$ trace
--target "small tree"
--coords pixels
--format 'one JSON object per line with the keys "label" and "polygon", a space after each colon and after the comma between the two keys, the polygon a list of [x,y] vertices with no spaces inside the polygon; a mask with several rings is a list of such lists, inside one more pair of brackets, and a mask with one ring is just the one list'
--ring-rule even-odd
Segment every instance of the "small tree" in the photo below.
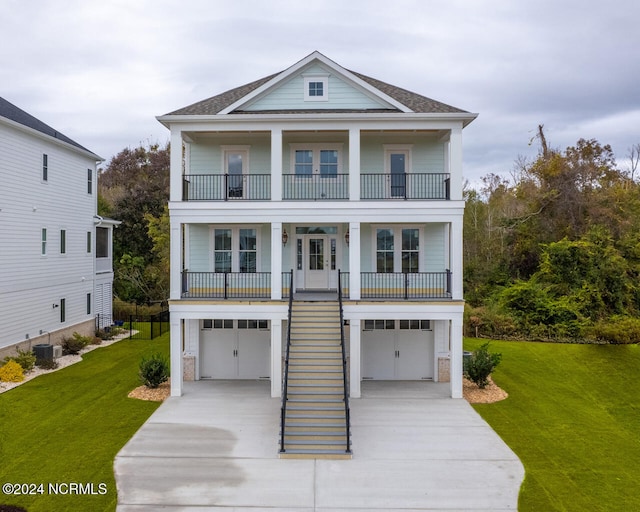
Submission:
{"label": "small tree", "polygon": [[139,376],[141,383],[149,388],[157,388],[159,385],[168,380],[169,376],[169,364],[166,358],[160,354],[154,354],[148,357],[143,357],[139,365]]}
{"label": "small tree", "polygon": [[498,365],[502,358],[501,354],[489,352],[489,341],[478,349],[465,361],[464,368],[464,375],[481,389],[484,389],[488,383],[488,378],[492,372]]}

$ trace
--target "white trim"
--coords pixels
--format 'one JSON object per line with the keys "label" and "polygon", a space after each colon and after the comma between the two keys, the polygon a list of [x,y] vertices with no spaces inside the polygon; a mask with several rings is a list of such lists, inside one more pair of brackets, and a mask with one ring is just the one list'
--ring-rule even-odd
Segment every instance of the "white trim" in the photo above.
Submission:
{"label": "white trim", "polygon": [[337,171],[336,171],[339,176],[342,172],[343,149],[344,145],[343,143],[298,143],[289,143],[290,151],[290,168],[289,173],[295,175],[295,156],[296,150],[308,150],[312,151],[312,175],[320,175],[320,150],[338,151]]}
{"label": "white trim", "polygon": [[253,229],[256,233],[256,273],[262,272],[261,267],[261,224],[245,224],[225,225],[210,225],[210,244],[209,263],[211,272],[215,272],[215,230],[231,230],[231,272],[240,272],[239,267],[239,255],[240,251],[239,238],[239,231],[242,229]]}
{"label": "white trim", "polygon": [[399,225],[371,224],[372,250],[372,271],[377,273],[377,229],[387,229],[392,231],[394,239],[394,267],[393,272],[397,273],[402,271],[402,229],[418,229],[419,241],[418,255],[419,259],[418,261],[419,265],[418,272],[423,272],[425,264],[425,240],[424,227],[422,224],[418,225],[405,224]]}
{"label": "white trim", "polygon": [[[408,113],[413,111],[406,106],[362,80],[338,64],[324,56],[319,52],[315,51],[297,63],[293,65],[247,95],[222,110],[217,114],[218,116],[228,114],[239,108],[260,96],[264,93],[290,77],[312,62],[317,61],[323,64],[345,80],[350,82],[372,95],[378,99],[389,104],[403,112]],[[162,119],[171,118],[171,116],[162,116]]]}
{"label": "white trim", "polygon": [[[303,93],[305,102],[327,102],[329,99],[329,77],[328,73],[323,75],[303,75],[304,79],[304,89]],[[323,92],[322,96],[311,96],[309,93],[309,87],[311,83],[323,83]]]}

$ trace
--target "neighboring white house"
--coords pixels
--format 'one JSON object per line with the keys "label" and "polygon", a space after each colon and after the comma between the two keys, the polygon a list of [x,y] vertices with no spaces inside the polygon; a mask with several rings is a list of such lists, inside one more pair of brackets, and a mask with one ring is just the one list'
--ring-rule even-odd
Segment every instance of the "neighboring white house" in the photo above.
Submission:
{"label": "neighboring white house", "polygon": [[287,69],[157,118],[171,131],[171,292],[170,296],[171,328],[172,396],[182,395],[183,380],[271,378],[271,395],[280,397],[287,333],[288,302],[292,278],[294,299],[325,297],[334,301],[341,273],[351,397],[360,397],[362,379],[450,381],[450,396],[462,397],[462,358],[463,290],[462,237],[464,204],[462,186],[462,131],[477,115],[346,69],[316,51]]}
{"label": "neighboring white house", "polygon": [[104,159],[0,97],[0,353],[7,353],[17,345],[25,350],[38,343],[59,343],[63,336],[69,336],[75,331],[85,334],[94,333],[97,315],[111,319],[113,273],[112,266],[112,230],[119,222],[97,216],[97,163]]}

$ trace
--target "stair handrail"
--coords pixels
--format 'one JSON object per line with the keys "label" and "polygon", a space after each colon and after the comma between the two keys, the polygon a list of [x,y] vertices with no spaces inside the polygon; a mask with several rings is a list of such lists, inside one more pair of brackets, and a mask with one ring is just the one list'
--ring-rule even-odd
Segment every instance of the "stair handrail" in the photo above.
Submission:
{"label": "stair handrail", "polygon": [[344,323],[342,291],[341,274],[341,270],[338,268],[338,297],[340,316],[340,324],[341,342],[342,356],[343,372],[344,394],[345,414],[346,426],[346,453],[351,453],[350,444],[350,419],[349,396],[346,364],[347,364],[345,344]]}
{"label": "stair handrail", "polygon": [[286,417],[287,395],[288,382],[289,360],[291,341],[291,327],[292,309],[294,289],[294,280],[293,268],[290,272],[289,299],[288,310],[287,333],[287,340],[285,356],[285,364],[283,384],[282,394],[281,413],[280,447],[280,453],[285,453],[285,421]]}

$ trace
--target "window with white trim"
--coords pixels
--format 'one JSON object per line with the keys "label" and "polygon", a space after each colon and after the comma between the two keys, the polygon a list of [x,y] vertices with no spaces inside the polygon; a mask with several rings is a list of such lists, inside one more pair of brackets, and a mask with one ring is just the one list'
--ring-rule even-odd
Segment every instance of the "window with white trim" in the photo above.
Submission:
{"label": "window with white trim", "polygon": [[304,80],[304,101],[328,101],[328,76],[307,76]]}
{"label": "window with white trim", "polygon": [[213,228],[213,259],[212,266],[215,272],[223,273],[226,272],[257,273],[259,265],[258,231],[256,228],[244,227],[233,227]]}
{"label": "window with white trim", "polygon": [[41,232],[41,254],[42,256],[46,256],[47,252],[47,229],[42,227]]}
{"label": "window with white trim", "polygon": [[293,173],[298,177],[303,178],[318,175],[322,178],[337,178],[341,171],[342,166],[341,157],[342,144],[291,144],[292,153],[291,158]]}
{"label": "window with white trim", "polygon": [[48,155],[43,153],[42,158],[42,181],[47,183],[48,179]]}
{"label": "window with white trim", "polygon": [[66,230],[62,229],[61,231],[60,229],[60,253],[62,254],[66,254]]}
{"label": "window with white trim", "polygon": [[375,267],[377,273],[415,273],[420,272],[421,250],[421,240],[424,236],[421,229],[417,227],[379,227],[374,230],[376,252],[375,253]]}

